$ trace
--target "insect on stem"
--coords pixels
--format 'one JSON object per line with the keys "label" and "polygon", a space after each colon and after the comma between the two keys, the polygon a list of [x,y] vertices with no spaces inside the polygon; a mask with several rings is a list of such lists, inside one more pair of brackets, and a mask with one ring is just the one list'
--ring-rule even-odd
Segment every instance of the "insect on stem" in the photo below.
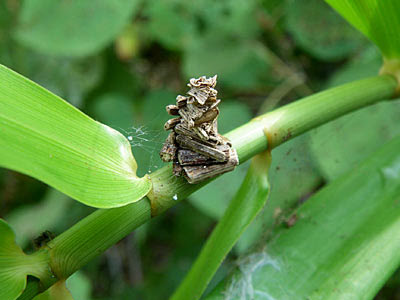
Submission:
{"label": "insect on stem", "polygon": [[188,85],[190,89],[187,96],[178,95],[176,99],[176,105],[168,105],[166,108],[168,114],[176,117],[167,121],[163,128],[171,131],[160,152],[161,159],[165,162],[173,161],[173,173],[177,176],[184,176],[189,183],[198,183],[202,181],[233,170],[239,163],[237,154],[229,140],[218,133],[217,118],[219,114],[218,104],[222,101],[217,98],[217,90],[215,89],[217,76],[207,78],[203,76],[196,79],[192,77]]}

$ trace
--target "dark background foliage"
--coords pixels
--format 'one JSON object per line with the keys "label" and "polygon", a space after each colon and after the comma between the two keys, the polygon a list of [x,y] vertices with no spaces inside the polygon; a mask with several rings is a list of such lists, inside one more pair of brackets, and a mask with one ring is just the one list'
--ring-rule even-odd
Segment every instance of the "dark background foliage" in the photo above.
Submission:
{"label": "dark background foliage", "polygon": [[[328,87],[376,74],[381,63],[380,55],[373,46],[321,0],[220,0],[168,0],[152,1],[132,0],[98,1],[6,0],[0,2],[0,62],[42,85],[81,109],[92,117],[122,132],[131,142],[141,176],[162,166],[158,152],[166,135],[161,128],[168,118],[164,106],[174,103],[176,95],[186,91],[186,83],[190,77],[218,74],[218,89],[221,100],[220,132],[224,133],[248,121],[251,117]],[[177,286],[191,265],[205,240],[243,179],[247,167],[245,163],[235,171],[220,178],[161,216],[144,225],[73,276],[67,283],[76,299],[165,299]],[[271,229],[285,223],[289,217],[316,189],[345,172],[383,143],[398,133],[399,104],[381,104],[339,119],[294,140],[275,150],[270,175],[272,190],[267,207],[245,233],[217,274],[211,287],[241,261],[236,258],[264,245]],[[46,229],[58,234],[94,210],[76,202],[33,179],[9,170],[0,169],[0,216],[6,219],[16,231],[19,243],[29,251],[32,247],[32,240]],[[400,299],[399,278],[396,273],[376,298],[381,299]]]}

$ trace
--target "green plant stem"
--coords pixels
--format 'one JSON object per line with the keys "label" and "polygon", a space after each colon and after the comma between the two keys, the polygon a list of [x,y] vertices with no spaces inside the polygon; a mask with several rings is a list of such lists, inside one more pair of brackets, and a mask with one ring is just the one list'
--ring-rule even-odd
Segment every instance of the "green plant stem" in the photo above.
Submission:
{"label": "green plant stem", "polygon": [[99,209],[53,240],[49,244],[53,273],[59,278],[66,278],[78,270],[89,261],[103,252],[122,238],[130,233],[134,229],[141,225],[150,219],[150,205],[146,198],[140,201],[123,207],[112,209]]}
{"label": "green plant stem", "polygon": [[[324,91],[305,98],[258,117],[246,124],[230,132],[226,135],[231,141],[238,153],[240,164],[267,148],[271,149],[290,139],[318,126],[352,111],[374,103],[392,98],[395,93],[397,82],[392,76],[384,75],[360,80]],[[195,185],[188,184],[184,179],[173,177],[171,170],[171,165],[158,170],[151,175],[153,189],[147,197],[137,202],[123,207],[110,209],[100,209],[79,222],[68,230],[49,243],[52,271],[59,278],[66,278],[149,219],[151,215],[155,216],[176,204],[208,182]]]}

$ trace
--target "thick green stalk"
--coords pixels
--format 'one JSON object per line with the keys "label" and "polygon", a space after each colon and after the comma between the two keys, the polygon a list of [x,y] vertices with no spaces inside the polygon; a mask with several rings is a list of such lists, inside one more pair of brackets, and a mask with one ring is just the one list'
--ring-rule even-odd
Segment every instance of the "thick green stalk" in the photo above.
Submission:
{"label": "thick green stalk", "polygon": [[123,207],[112,209],[100,209],[96,211],[53,240],[48,244],[51,261],[52,270],[58,279],[66,278],[78,270],[89,261],[103,252],[142,224],[150,219],[150,205],[148,199],[143,199],[139,201]]}
{"label": "thick green stalk", "polygon": [[[391,75],[373,77],[343,85],[308,97],[256,118],[250,122],[230,132],[226,135],[232,142],[238,153],[240,164],[264,150],[273,148],[284,142],[309,130],[352,111],[377,102],[392,98],[395,93],[397,82]],[[137,202],[123,207],[97,211],[87,217],[59,236],[50,243],[51,266],[54,273],[59,278],[66,278],[95,257],[100,254],[150,218],[150,214],[157,215],[176,204],[208,182],[195,185],[188,184],[184,179],[173,177],[171,170],[171,165],[158,170],[151,175],[153,189],[147,197]],[[148,200],[150,198],[151,208]]]}

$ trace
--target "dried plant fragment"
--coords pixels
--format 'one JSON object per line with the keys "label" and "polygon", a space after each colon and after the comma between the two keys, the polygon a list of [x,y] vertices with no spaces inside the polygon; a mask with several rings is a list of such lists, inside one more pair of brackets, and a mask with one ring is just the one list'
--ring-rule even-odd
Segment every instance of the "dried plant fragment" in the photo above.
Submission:
{"label": "dried plant fragment", "polygon": [[166,108],[167,113],[170,115],[179,115],[179,107],[176,105],[168,105]]}
{"label": "dried plant fragment", "polygon": [[181,148],[178,152],[178,162],[181,166],[192,165],[199,165],[210,164],[214,163],[214,161],[206,156],[203,155],[190,150],[182,149]]}
{"label": "dried plant fragment", "polygon": [[169,130],[173,128],[181,121],[180,118],[169,119],[165,124],[164,127],[165,130]]}
{"label": "dried plant fragment", "polygon": [[161,159],[165,162],[168,162],[173,161],[176,155],[177,147],[175,143],[175,132],[171,132],[168,136],[160,152]]}
{"label": "dried plant fragment", "polygon": [[221,100],[217,98],[217,90],[215,89],[217,76],[207,78],[203,76],[196,79],[194,78],[190,79],[188,96],[178,95],[176,99],[176,105],[168,105],[166,109],[169,115],[178,117],[168,120],[164,126],[164,130],[172,130],[165,142],[160,152],[160,156],[163,161],[168,162],[173,161],[173,174],[176,176],[184,176],[189,183],[198,183],[206,179],[211,178],[223,173],[231,171],[239,164],[237,153],[228,139],[219,134],[217,120],[219,113],[218,105]]}
{"label": "dried plant fragment", "polygon": [[183,166],[183,169],[187,178],[188,182],[193,184],[201,182],[205,178],[211,178],[223,173],[231,171],[238,165],[239,161],[238,162],[236,151],[233,149],[231,149],[230,158],[227,163],[221,164],[203,165]]}
{"label": "dried plant fragment", "polygon": [[189,149],[196,152],[208,157],[214,159],[219,162],[224,162],[228,160],[228,157],[226,157],[225,153],[217,149],[203,144],[194,140],[189,137],[178,135],[176,138],[176,142],[184,149]]}

